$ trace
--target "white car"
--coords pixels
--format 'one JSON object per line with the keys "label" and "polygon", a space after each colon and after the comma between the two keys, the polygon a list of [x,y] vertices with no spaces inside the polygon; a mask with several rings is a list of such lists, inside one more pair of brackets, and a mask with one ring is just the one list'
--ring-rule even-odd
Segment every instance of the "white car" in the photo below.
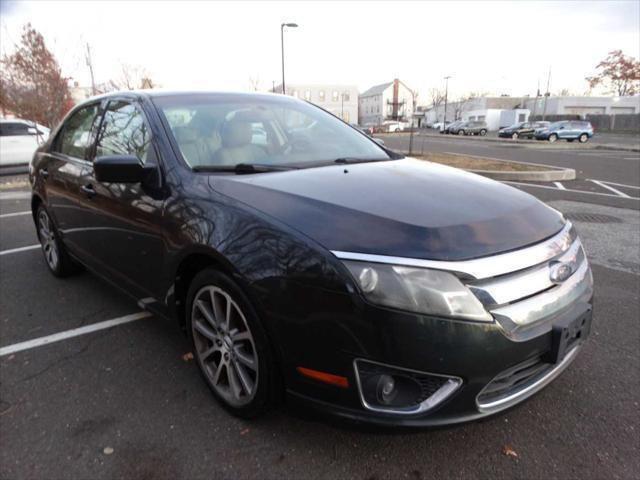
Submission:
{"label": "white car", "polygon": [[16,119],[0,119],[0,167],[24,165],[28,165],[32,158],[36,148],[47,140],[50,132],[48,128],[31,121]]}

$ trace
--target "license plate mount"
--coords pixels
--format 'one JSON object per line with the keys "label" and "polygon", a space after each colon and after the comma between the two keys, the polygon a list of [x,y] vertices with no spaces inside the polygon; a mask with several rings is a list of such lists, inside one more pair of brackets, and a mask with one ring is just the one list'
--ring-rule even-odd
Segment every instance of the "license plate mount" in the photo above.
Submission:
{"label": "license plate mount", "polygon": [[579,317],[554,324],[551,337],[551,349],[544,357],[544,361],[554,364],[560,363],[568,352],[578,343],[587,338],[590,332],[592,317],[592,312],[590,308],[589,310]]}

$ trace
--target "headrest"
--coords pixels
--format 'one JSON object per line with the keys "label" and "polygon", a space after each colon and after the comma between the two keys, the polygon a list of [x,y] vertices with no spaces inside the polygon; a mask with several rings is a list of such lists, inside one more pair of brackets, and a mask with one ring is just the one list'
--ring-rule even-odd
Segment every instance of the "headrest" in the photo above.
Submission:
{"label": "headrest", "polygon": [[223,124],[221,135],[222,137],[222,146],[228,148],[233,148],[243,146],[249,144],[252,138],[252,132],[251,123],[241,118],[233,118]]}

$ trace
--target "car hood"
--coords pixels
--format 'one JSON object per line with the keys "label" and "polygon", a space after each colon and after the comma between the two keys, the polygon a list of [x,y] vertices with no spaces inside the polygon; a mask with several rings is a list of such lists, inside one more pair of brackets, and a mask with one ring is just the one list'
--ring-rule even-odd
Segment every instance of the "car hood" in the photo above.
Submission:
{"label": "car hood", "polygon": [[462,260],[490,255],[516,249],[539,242],[557,233],[565,223],[560,214],[528,194],[498,182],[454,168],[414,159],[388,161],[323,167],[248,175],[212,175],[209,180],[212,188],[283,222],[331,250],[438,260]]}

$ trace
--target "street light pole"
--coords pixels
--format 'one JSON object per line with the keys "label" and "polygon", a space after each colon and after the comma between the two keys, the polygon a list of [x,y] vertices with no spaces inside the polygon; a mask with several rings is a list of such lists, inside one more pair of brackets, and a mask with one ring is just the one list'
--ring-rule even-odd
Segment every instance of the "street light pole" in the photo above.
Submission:
{"label": "street light pole", "polygon": [[285,83],[285,70],[284,49],[284,27],[290,27],[294,28],[299,26],[295,23],[281,23],[281,44],[282,66],[282,94],[286,94]]}
{"label": "street light pole", "polygon": [[448,81],[451,77],[452,76],[448,76],[444,77],[446,83],[445,84],[445,99],[444,112],[443,125],[442,127],[443,131],[446,126],[447,103],[448,101]]}

